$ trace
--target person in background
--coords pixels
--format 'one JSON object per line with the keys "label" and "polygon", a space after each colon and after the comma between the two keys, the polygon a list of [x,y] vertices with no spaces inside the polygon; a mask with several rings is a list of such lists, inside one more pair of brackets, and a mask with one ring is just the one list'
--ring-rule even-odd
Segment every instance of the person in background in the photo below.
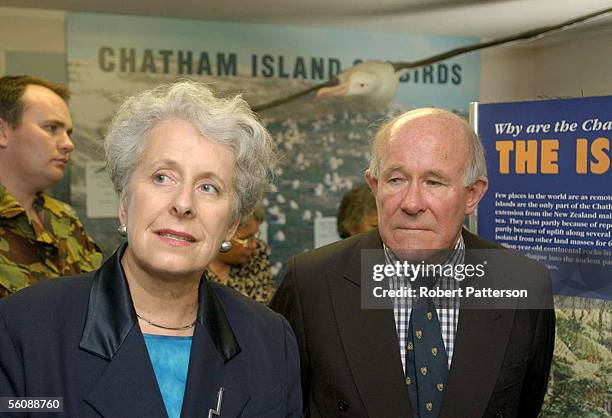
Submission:
{"label": "person in background", "polygon": [[370,189],[367,185],[363,184],[352,189],[343,196],[338,210],[337,219],[337,230],[340,238],[346,238],[376,228],[378,221],[376,202],[375,198]]}
{"label": "person in background", "polygon": [[252,213],[243,217],[237,230],[230,242],[232,247],[226,252],[221,251],[210,263],[207,268],[207,277],[211,280],[233,288],[245,295],[259,302],[268,303],[274,294],[275,286],[270,270],[269,253],[269,248],[265,241],[258,237],[260,225],[264,220],[264,214],[262,209],[259,205]]}
{"label": "person in background", "polygon": [[290,327],[281,315],[223,285],[207,281],[203,271],[221,248],[226,248],[242,217],[251,212],[261,199],[269,181],[276,154],[271,138],[240,96],[217,99],[204,84],[182,81],[153,89],[127,99],[112,120],[105,140],[106,166],[120,201],[118,230],[127,240],[97,271],[80,276],[43,282],[0,301],[0,397],[62,397],[64,417],[149,417],[300,417],[301,398],[297,344]]}
{"label": "person in background", "polygon": [[0,298],[45,279],[88,272],[98,268],[102,260],[102,252],[85,230],[75,212],[68,204],[50,197],[45,191],[52,187],[62,179],[71,154],[75,147],[70,137],[73,126],[68,106],[69,92],[65,86],[36,77],[25,75],[0,77]]}

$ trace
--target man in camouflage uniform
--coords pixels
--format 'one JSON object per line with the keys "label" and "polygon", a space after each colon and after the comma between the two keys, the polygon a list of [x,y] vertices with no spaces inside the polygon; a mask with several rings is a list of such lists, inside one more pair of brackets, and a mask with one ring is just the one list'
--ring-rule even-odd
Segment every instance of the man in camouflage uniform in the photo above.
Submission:
{"label": "man in camouflage uniform", "polygon": [[36,77],[26,76],[8,76],[0,78],[0,298],[44,279],[76,274],[97,269],[102,262],[102,254],[99,248],[87,234],[73,209],[67,204],[52,198],[43,192],[61,180],[74,145],[71,140],[72,122],[67,105],[69,93],[66,87]]}

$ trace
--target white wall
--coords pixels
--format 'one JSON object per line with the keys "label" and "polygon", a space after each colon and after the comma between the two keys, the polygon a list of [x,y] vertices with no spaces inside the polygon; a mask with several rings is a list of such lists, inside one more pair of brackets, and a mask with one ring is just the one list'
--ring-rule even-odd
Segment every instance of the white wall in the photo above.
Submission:
{"label": "white wall", "polygon": [[571,32],[564,34],[560,40],[552,42],[545,39],[528,47],[504,47],[481,52],[481,102],[516,101],[543,98],[612,95],[612,31],[598,31],[596,32],[576,31],[575,36],[570,36]]}
{"label": "white wall", "polygon": [[537,54],[535,77],[536,95],[552,95],[578,97],[582,95],[580,90],[586,96],[612,95],[612,32],[574,39],[564,44],[552,46],[542,50]]}
{"label": "white wall", "polygon": [[535,88],[535,52],[531,49],[503,47],[487,50],[481,52],[481,67],[480,98],[481,102],[497,102],[533,99]]}
{"label": "white wall", "polygon": [[6,51],[48,52],[65,53],[65,29],[64,25],[65,17],[65,12],[41,10],[28,10],[16,8],[0,8],[0,74],[5,74],[4,56]]}

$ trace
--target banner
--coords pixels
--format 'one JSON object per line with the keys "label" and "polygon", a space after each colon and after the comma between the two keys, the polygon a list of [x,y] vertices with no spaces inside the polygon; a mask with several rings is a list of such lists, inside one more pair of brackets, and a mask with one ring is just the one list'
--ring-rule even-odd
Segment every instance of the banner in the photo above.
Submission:
{"label": "banner", "polygon": [[[79,13],[67,13],[68,64],[76,147],[73,160],[72,201],[88,229],[109,254],[118,244],[112,197],[101,181],[100,165],[103,135],[113,113],[125,97],[164,82],[186,77],[208,82],[217,94],[241,93],[251,105],[261,104],[327,80],[359,61],[372,59],[396,61],[415,60],[478,41],[473,38],[430,37],[401,34],[238,23],[225,23],[178,19]],[[440,106],[465,115],[467,104],[479,97],[479,54],[469,54],[401,74],[399,89],[392,104],[372,108],[368,103],[338,99],[317,100],[311,95],[260,113],[284,157],[283,163],[277,170],[277,183],[264,201],[274,273],[278,273],[289,256],[314,247],[314,219],[335,216],[342,195],[363,180],[362,173],[367,166],[369,143],[378,123],[386,116],[402,109],[423,106]]]}
{"label": "banner", "polygon": [[487,156],[489,189],[478,209],[478,231],[480,235],[521,252],[545,264],[550,271],[555,292],[556,335],[553,362],[542,417],[604,417],[610,414],[609,392],[612,369],[612,354],[609,343],[612,336],[612,311],[611,307],[612,257],[612,195],[610,161],[611,115],[612,97],[590,97],[585,98],[490,104],[475,104],[472,120],[483,142]]}
{"label": "banner", "polygon": [[612,136],[612,97],[590,97],[584,98],[510,103],[482,104],[478,105],[478,131],[483,141],[488,159],[489,191],[479,206],[478,229],[480,235],[522,252],[544,263],[550,269],[556,294],[612,300],[612,171],[610,167],[610,140]]}

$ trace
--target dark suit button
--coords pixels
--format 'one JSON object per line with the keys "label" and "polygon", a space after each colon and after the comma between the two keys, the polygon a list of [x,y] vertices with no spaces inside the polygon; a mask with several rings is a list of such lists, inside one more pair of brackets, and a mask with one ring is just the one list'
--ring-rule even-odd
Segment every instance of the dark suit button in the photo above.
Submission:
{"label": "dark suit button", "polygon": [[338,403],[338,407],[339,411],[345,412],[346,411],[349,409],[349,404],[345,401],[344,400],[340,400]]}
{"label": "dark suit button", "polygon": [[495,416],[495,418],[504,418],[504,411],[502,410],[503,411],[498,411]]}

